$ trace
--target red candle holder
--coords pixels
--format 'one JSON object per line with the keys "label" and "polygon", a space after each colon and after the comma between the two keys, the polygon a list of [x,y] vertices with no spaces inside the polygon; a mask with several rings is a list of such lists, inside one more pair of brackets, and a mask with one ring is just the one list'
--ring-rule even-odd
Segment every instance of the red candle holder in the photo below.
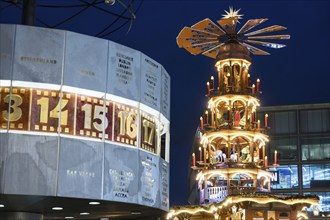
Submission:
{"label": "red candle holder", "polygon": [[257,92],[260,92],[260,79],[257,79],[256,86],[257,84],[256,88],[257,86]]}

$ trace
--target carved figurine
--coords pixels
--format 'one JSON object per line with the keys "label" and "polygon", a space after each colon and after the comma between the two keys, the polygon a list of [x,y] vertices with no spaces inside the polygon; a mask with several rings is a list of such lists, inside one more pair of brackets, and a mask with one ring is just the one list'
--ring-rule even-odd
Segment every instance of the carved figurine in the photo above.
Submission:
{"label": "carved figurine", "polygon": [[235,92],[240,92],[241,90],[240,83],[241,85],[241,81],[240,70],[239,72],[240,67],[238,65],[234,65],[233,67],[234,71],[235,85]]}
{"label": "carved figurine", "polygon": [[251,147],[247,146],[243,148],[241,152],[242,154],[242,156],[240,158],[241,162],[245,163],[250,162],[251,162],[251,158],[252,160],[250,153],[250,148]]}
{"label": "carved figurine", "polygon": [[240,127],[241,116],[240,115],[240,111],[238,109],[235,111],[234,120],[234,127]]}
{"label": "carved figurine", "polygon": [[225,120],[224,116],[223,118],[224,113],[226,110],[226,108],[224,107],[220,107],[219,107],[217,112],[216,110],[216,119],[218,123],[219,128],[220,127],[223,127],[228,125],[227,120]]}
{"label": "carved figurine", "polygon": [[223,80],[225,91],[228,92],[229,92],[228,78],[230,77],[227,77],[227,74],[225,72],[224,77],[224,82]]}

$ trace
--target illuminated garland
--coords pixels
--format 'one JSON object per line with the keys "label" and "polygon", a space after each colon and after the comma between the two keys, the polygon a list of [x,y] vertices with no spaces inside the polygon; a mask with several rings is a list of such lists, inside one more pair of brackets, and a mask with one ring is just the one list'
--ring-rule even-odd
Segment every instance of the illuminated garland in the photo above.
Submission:
{"label": "illuminated garland", "polygon": [[[317,205],[319,200],[318,196],[312,195],[300,196],[302,195],[295,195],[289,196],[270,194],[258,193],[253,194],[245,194],[237,196],[228,196],[226,199],[219,203],[214,203],[207,206],[203,205],[181,206],[173,207],[167,216],[167,219],[170,219],[176,216],[184,213],[189,214],[206,213],[211,214],[223,209],[230,208],[229,205],[237,204],[243,202],[254,202],[260,204],[264,204],[276,202],[281,203],[288,205],[302,204]],[[301,213],[299,217],[302,217]]]}

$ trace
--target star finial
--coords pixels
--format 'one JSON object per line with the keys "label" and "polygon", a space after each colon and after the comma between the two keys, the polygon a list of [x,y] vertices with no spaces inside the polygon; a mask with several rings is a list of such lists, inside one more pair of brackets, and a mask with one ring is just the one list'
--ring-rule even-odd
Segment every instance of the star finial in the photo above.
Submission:
{"label": "star finial", "polygon": [[238,17],[238,19],[242,19],[243,14],[238,14],[241,9],[236,10],[235,11],[231,5],[229,8],[229,12],[225,10],[226,14],[221,15],[223,16],[222,19],[226,19],[234,17]]}

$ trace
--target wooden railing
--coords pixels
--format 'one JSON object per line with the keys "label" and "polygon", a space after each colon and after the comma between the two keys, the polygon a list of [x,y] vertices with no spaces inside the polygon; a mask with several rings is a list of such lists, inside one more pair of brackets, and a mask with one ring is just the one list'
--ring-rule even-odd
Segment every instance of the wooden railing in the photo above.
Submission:
{"label": "wooden railing", "polygon": [[205,204],[205,203],[209,204],[215,202],[220,202],[224,200],[228,195],[233,195],[248,194],[253,193],[257,190],[256,189],[255,187],[249,187],[243,186],[245,187],[239,186],[233,186],[229,187],[229,191],[227,186],[222,186],[218,187],[208,187],[206,191],[206,189],[202,189],[200,192],[200,204]]}
{"label": "wooden railing", "polygon": [[[202,204],[207,203],[209,204],[215,202],[220,202],[224,200],[227,196],[228,194],[228,190],[227,186],[223,186],[219,187],[208,187],[206,191],[205,189],[200,191],[200,203]],[[205,194],[206,192],[206,196]]]}
{"label": "wooden railing", "polygon": [[228,193],[228,189],[227,186],[223,186],[219,187],[210,187],[207,189],[209,197],[209,200],[215,202],[219,202],[223,200],[227,197]]}
{"label": "wooden railing", "polygon": [[255,187],[247,187],[235,186],[237,187],[231,186],[229,189],[229,195],[234,195],[245,194],[254,193],[256,191]]}

